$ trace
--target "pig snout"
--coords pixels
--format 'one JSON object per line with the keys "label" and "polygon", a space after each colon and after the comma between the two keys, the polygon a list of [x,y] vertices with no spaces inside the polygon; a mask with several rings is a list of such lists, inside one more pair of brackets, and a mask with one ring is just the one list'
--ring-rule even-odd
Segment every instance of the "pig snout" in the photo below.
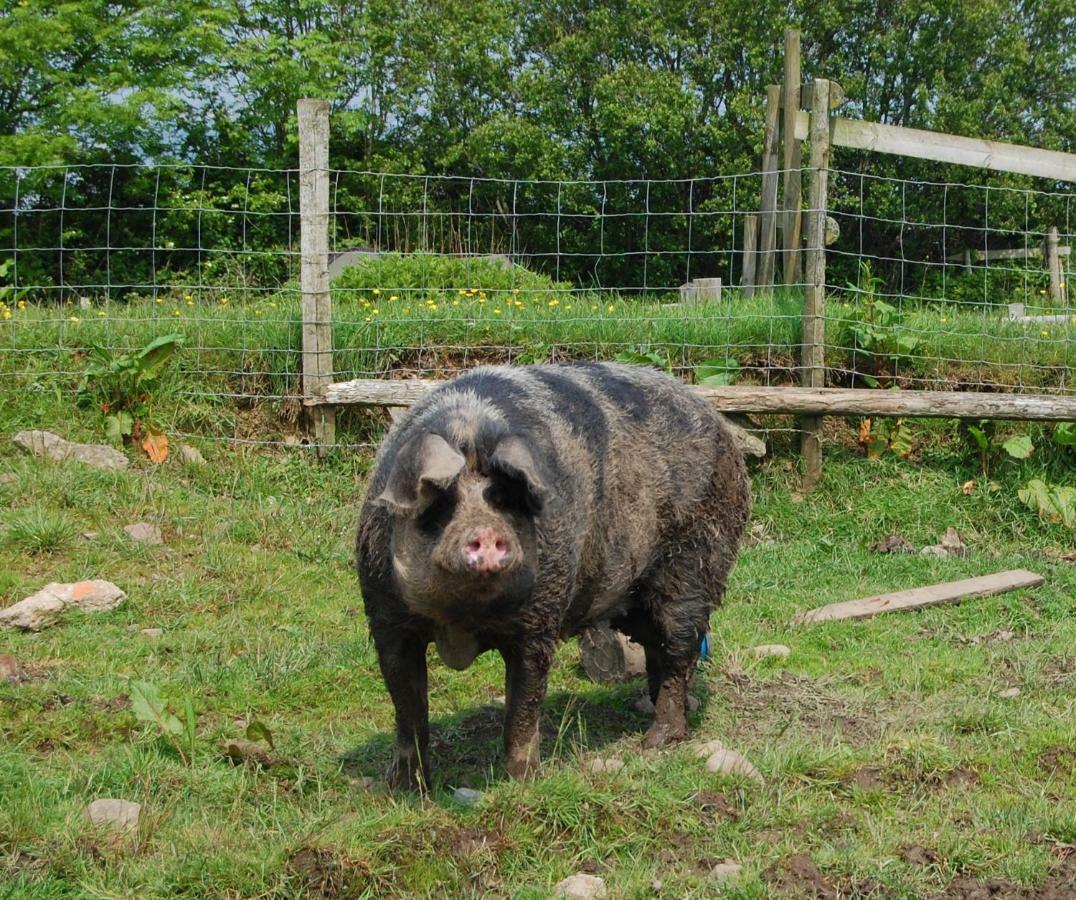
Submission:
{"label": "pig snout", "polygon": [[509,541],[495,529],[488,527],[476,530],[463,548],[463,562],[469,570],[480,573],[493,574],[504,571],[512,560],[512,553]]}

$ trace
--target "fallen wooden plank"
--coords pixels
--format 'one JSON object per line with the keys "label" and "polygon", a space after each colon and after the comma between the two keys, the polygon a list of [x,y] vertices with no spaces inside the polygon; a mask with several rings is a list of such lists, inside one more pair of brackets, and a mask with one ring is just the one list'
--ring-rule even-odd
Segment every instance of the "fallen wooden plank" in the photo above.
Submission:
{"label": "fallen wooden plank", "polygon": [[868,597],[829,605],[805,612],[795,617],[790,624],[794,626],[819,622],[856,618],[864,618],[887,612],[932,606],[975,597],[987,596],[1042,584],[1043,577],[1026,570],[1011,570],[994,574]]}
{"label": "fallen wooden plank", "polygon": [[[375,379],[359,379],[330,385],[315,400],[304,400],[305,405],[356,405],[388,407],[393,421],[398,417],[393,412],[394,408],[411,406],[432,390],[446,382],[429,379],[395,380]],[[760,458],[766,456],[766,446],[763,440],[740,426],[726,419],[726,423],[743,452],[749,456]]]}
{"label": "fallen wooden plank", "polygon": [[[791,414],[843,416],[876,415],[905,417],[1034,420],[1076,420],[1076,396],[1011,394],[979,392],[950,392],[907,390],[783,387],[761,387],[749,385],[695,386],[696,390],[723,412]],[[331,405],[410,406],[441,382],[430,380],[358,379],[330,384],[302,402],[308,406]]]}

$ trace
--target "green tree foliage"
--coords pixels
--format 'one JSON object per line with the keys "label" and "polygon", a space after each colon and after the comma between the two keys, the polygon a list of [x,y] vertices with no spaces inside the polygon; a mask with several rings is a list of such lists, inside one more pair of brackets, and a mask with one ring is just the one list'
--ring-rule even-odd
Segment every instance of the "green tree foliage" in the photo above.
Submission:
{"label": "green tree foliage", "polygon": [[[329,98],[333,116],[332,164],[345,169],[517,179],[701,179],[697,185],[634,187],[572,189],[558,201],[576,217],[560,237],[568,250],[593,242],[593,213],[644,209],[721,210],[731,206],[730,182],[702,180],[758,168],[765,85],[779,80],[782,31],[789,23],[804,30],[804,76],[824,75],[841,82],[848,97],[847,114],[886,122],[1071,150],[1076,143],[1076,21],[1070,0],[914,0],[732,3],[727,0],[550,0],[539,5],[518,0],[209,0],[101,2],[97,0],[7,0],[0,4],[0,165],[173,162],[229,167],[291,167],[296,162],[295,103],[303,95]],[[67,179],[22,180],[20,202],[46,205],[66,189],[71,206],[113,206],[119,196],[167,207],[175,221],[191,209],[281,208],[289,185],[263,177],[253,186],[217,170],[177,171],[162,184],[144,170],[102,168]],[[949,198],[932,189],[902,193],[884,177],[1050,187],[1027,179],[843,151],[835,156],[834,209],[854,209],[862,195],[876,219],[981,222],[981,193]],[[642,260],[625,255],[595,273],[593,259],[556,274],[624,283],[667,281],[685,259]],[[670,216],[644,235],[642,217],[627,216],[606,240],[625,254],[683,229],[684,217]],[[1025,209],[1022,195],[992,197],[991,221],[1019,223],[1051,212]],[[476,198],[466,179],[444,188],[437,202],[455,210]],[[60,277],[55,260],[20,259],[20,273],[55,283]],[[728,245],[719,216],[695,235],[692,249]],[[70,225],[88,244],[110,224],[88,215]],[[340,188],[340,208],[360,209],[364,185],[354,179]],[[869,221],[863,240],[882,247],[895,240],[887,223]],[[532,247],[549,240],[551,224],[533,221],[526,237]],[[8,210],[14,205],[14,175],[0,172],[0,193]],[[344,236],[362,234],[367,221],[343,222]],[[55,242],[57,223],[41,219],[36,225]],[[535,196],[515,201],[548,206],[557,198]],[[260,237],[287,240],[279,223]],[[90,254],[80,264],[96,272],[101,262]],[[189,268],[192,260],[175,258],[165,268]],[[225,219],[218,223],[223,242],[233,230]],[[25,220],[21,236],[30,238],[36,223]],[[144,277],[163,260],[145,261]]]}

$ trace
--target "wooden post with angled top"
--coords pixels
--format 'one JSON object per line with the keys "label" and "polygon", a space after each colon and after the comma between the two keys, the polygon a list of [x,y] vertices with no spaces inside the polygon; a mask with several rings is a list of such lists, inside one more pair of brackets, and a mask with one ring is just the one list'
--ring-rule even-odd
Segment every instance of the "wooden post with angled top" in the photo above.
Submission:
{"label": "wooden post with angled top", "polygon": [[801,145],[796,136],[796,118],[800,108],[801,52],[800,31],[786,28],[785,35],[782,103],[783,107],[782,130],[782,144],[783,192],[782,197],[783,223],[783,282],[787,285],[800,283],[802,262],[800,253],[802,213]]}
{"label": "wooden post with angled top", "polygon": [[[826,279],[825,246],[825,225],[830,157],[830,81],[816,78],[811,87],[811,109],[809,123],[810,156],[809,165],[809,209],[807,215],[806,242],[805,301],[801,347],[801,383],[804,387],[823,388],[825,380],[825,333],[824,310]],[[801,419],[803,453],[805,458],[804,490],[810,490],[820,480],[822,463],[820,442],[821,416],[811,416]]]}
{"label": "wooden post with angled top", "polygon": [[771,84],[767,89],[767,95],[759,225],[758,250],[755,275],[756,293],[770,291],[774,282],[776,246],[776,217],[778,185],[778,158],[781,86]]}
{"label": "wooden post with angled top", "polygon": [[[302,392],[304,400],[312,397],[333,381],[332,314],[328,267],[329,197],[329,106],[327,100],[299,99],[297,106],[299,149],[302,345]],[[316,406],[311,409],[309,422],[313,426],[315,446],[320,457],[335,443],[335,409],[331,406]]]}

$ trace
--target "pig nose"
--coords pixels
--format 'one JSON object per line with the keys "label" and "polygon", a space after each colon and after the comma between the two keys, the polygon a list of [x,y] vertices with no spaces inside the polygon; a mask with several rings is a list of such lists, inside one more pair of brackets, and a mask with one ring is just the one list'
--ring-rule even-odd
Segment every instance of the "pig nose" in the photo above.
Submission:
{"label": "pig nose", "polygon": [[493,574],[501,571],[506,567],[510,557],[510,551],[508,541],[500,534],[491,528],[483,528],[476,532],[464,549],[464,556],[467,567],[473,571]]}

